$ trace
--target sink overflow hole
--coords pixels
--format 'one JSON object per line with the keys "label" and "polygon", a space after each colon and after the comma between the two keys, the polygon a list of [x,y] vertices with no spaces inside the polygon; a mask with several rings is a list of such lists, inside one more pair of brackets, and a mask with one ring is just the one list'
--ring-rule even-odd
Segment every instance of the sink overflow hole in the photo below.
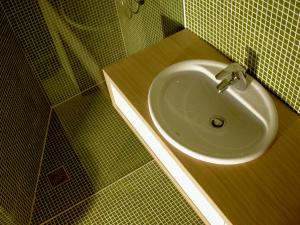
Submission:
{"label": "sink overflow hole", "polygon": [[219,116],[215,116],[211,118],[210,119],[210,124],[215,128],[219,128],[223,127],[225,123],[225,119]]}

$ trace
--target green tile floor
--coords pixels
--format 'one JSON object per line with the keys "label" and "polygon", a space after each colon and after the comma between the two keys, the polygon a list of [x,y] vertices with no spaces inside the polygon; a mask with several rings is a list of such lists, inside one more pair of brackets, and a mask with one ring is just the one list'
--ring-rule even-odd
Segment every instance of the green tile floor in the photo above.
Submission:
{"label": "green tile floor", "polygon": [[[105,86],[93,88],[54,108],[49,130],[38,186],[36,199],[31,224],[204,224],[187,203],[171,182],[153,160],[147,151],[113,108],[106,91]],[[47,174],[60,166],[64,167],[70,177],[69,181],[55,188],[51,187],[47,178]]]}
{"label": "green tile floor", "polygon": [[204,224],[192,210],[155,162],[151,161],[127,176],[119,180],[88,199],[48,222],[49,225],[60,224],[148,224],[176,224],[181,225]]}

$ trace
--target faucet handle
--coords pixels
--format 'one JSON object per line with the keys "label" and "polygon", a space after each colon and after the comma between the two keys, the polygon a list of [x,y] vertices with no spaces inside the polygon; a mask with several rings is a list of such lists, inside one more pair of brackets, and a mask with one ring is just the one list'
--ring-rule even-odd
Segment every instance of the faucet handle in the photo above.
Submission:
{"label": "faucet handle", "polygon": [[236,82],[235,87],[240,90],[245,90],[248,84],[246,76],[247,76],[246,74],[246,70],[244,70],[242,71],[234,72],[234,76],[236,76],[238,80],[238,82]]}
{"label": "faucet handle", "polygon": [[215,78],[219,80],[223,79],[229,76],[233,75],[233,73],[241,73],[245,74],[246,70],[244,67],[237,63],[232,63],[230,64],[225,68],[215,75]]}

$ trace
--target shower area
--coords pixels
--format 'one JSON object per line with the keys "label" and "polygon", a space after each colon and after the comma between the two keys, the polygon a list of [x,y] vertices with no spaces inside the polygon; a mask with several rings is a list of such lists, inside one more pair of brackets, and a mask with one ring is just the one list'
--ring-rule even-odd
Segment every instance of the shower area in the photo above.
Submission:
{"label": "shower area", "polygon": [[38,0],[34,1],[0,0],[0,185],[0,225],[53,224],[204,224],[114,109],[111,103],[101,69],[165,38],[183,28],[183,2],[179,0],[173,1],[151,0]]}

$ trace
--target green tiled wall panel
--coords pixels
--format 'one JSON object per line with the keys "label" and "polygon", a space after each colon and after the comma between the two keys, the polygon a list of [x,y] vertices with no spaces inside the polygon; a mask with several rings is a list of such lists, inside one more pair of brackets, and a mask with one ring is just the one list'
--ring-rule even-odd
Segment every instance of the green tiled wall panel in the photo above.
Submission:
{"label": "green tiled wall panel", "polygon": [[185,0],[186,27],[208,42],[234,61],[250,68],[250,73],[281,98],[296,111],[300,114],[300,59],[299,55],[300,37],[299,21],[300,15],[300,1],[296,0],[247,1],[249,0],[237,1],[231,0],[227,1],[209,0]]}
{"label": "green tiled wall panel", "polygon": [[[59,1],[47,0],[25,1],[10,1],[0,0],[4,10],[18,38],[23,46],[26,56],[37,77],[41,80],[45,91],[52,104],[55,105],[97,84],[105,81],[100,70],[105,66],[112,63],[126,55],[116,9],[116,5],[114,0],[104,1],[84,0],[67,0]],[[82,49],[79,51],[74,51],[74,43]],[[66,29],[57,29],[58,23],[63,25]],[[67,60],[62,60],[62,52]],[[95,72],[91,75],[91,67]],[[73,77],[70,76],[70,70],[72,71]],[[68,67],[72,69],[69,70],[65,69]],[[85,60],[84,64],[81,59]],[[53,38],[55,34],[57,38]],[[52,12],[57,16],[56,18]],[[52,22],[47,24],[48,21]]]}
{"label": "green tiled wall panel", "polygon": [[[120,20],[121,28],[124,39],[126,50],[128,55],[132,54],[146,47],[156,43],[166,37],[182,29],[183,27],[183,4],[182,0],[168,1],[158,0],[144,1],[144,4],[140,6],[137,14],[131,14],[125,2],[135,2],[128,0],[123,1],[119,0],[116,0],[119,18]],[[136,11],[138,7],[138,4],[134,3],[131,7],[133,11]]]}
{"label": "green tiled wall panel", "polygon": [[[48,0],[26,1],[10,1],[0,0],[4,10],[13,28],[23,47],[30,66],[40,80],[51,103],[55,105],[105,80],[100,72],[103,67],[120,59],[145,47],[155,43],[167,36],[181,29],[183,22],[183,5],[181,0],[171,1],[164,1],[158,0],[146,1],[140,8],[140,12],[129,19],[125,14],[120,2],[132,2],[131,0],[125,1],[118,0],[100,1],[88,0],[84,1],[78,0],[68,0],[60,1]],[[72,43],[82,48],[76,52]],[[65,27],[64,29],[58,27]]]}
{"label": "green tiled wall panel", "polygon": [[0,8],[0,107],[0,225],[23,225],[28,224],[32,207],[35,189],[37,182],[43,146],[50,109],[50,106],[37,80],[35,80],[34,75],[27,63],[21,48],[15,36],[1,7]]}

